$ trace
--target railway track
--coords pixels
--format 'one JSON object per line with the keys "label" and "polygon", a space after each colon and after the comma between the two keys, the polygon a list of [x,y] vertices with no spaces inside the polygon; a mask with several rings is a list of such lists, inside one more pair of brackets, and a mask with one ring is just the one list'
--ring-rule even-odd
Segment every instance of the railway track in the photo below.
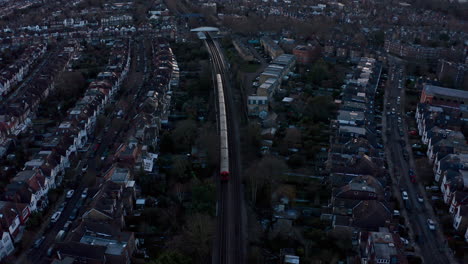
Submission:
{"label": "railway track", "polygon": [[216,41],[212,39],[208,36],[205,43],[210,54],[213,66],[213,76],[215,77],[219,74],[221,78],[222,91],[224,91],[224,100],[226,113],[227,135],[229,149],[228,153],[229,157],[229,169],[230,177],[228,181],[220,183],[218,203],[218,216],[217,235],[213,257],[213,263],[226,264],[240,264],[244,263],[243,228],[241,185],[239,139],[239,128],[238,124],[236,106],[233,101],[233,94],[229,80],[229,72],[227,71],[226,64],[218,46]]}

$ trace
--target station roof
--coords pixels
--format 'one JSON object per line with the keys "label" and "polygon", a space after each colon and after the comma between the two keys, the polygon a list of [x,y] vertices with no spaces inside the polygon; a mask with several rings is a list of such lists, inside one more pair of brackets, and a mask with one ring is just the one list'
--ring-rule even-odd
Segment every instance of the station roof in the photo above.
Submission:
{"label": "station roof", "polygon": [[199,27],[197,28],[191,29],[191,32],[218,32],[219,30],[218,28],[214,27]]}

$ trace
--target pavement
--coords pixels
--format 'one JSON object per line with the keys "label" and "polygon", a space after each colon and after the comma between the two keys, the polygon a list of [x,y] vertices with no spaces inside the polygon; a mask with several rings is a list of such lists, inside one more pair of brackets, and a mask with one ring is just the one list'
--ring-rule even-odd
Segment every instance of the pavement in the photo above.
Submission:
{"label": "pavement", "polygon": [[[434,216],[433,209],[429,203],[422,184],[418,181],[416,176],[416,182],[412,183],[409,176],[409,169],[415,170],[414,162],[408,139],[407,128],[405,122],[405,116],[403,107],[405,98],[404,97],[405,76],[404,67],[401,62],[393,62],[389,68],[388,79],[385,95],[385,100],[383,124],[383,131],[387,131],[384,137],[386,144],[386,151],[389,168],[392,178],[392,187],[397,199],[400,203],[401,213],[405,218],[408,227],[411,240],[415,247],[416,253],[420,255],[425,263],[431,264],[452,263],[457,263],[450,252],[441,232],[441,226]],[[428,228],[427,219],[430,218],[436,222],[436,230],[433,231]],[[403,201],[401,195],[401,191],[407,191],[409,198],[407,201]],[[422,203],[418,201],[418,194],[425,199]],[[409,156],[402,155],[405,150]],[[398,104],[398,97],[400,97],[400,101]],[[394,108],[395,114],[392,114]]]}

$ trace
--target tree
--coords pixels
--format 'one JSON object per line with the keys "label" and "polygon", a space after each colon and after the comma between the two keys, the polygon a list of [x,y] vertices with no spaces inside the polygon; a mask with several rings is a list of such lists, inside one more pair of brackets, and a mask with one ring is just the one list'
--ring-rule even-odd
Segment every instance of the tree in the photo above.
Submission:
{"label": "tree", "polygon": [[312,68],[307,76],[306,75],[307,80],[315,85],[321,85],[321,82],[326,79],[329,79],[329,72],[328,67],[326,63],[323,59],[321,59],[317,61],[312,65]]}
{"label": "tree", "polygon": [[286,170],[287,166],[284,161],[275,157],[271,156],[265,156],[257,163],[253,163],[246,171],[247,180],[247,184],[249,189],[252,202],[256,205],[259,191],[262,192],[261,198],[262,197],[266,198],[265,202],[269,203],[271,199],[271,191],[274,187],[280,180],[280,178]]}
{"label": "tree", "polygon": [[173,139],[169,133],[165,131],[161,138],[161,141],[159,147],[160,147],[160,151],[166,153],[170,153],[174,152],[174,149],[175,145]]}
{"label": "tree", "polygon": [[172,134],[173,136],[173,141],[178,143],[177,146],[188,151],[190,150],[193,143],[196,138],[197,134],[197,126],[195,121],[191,119],[189,119],[178,122]]}
{"label": "tree", "polygon": [[206,151],[208,165],[213,167],[218,165],[219,159],[219,137],[216,131],[215,127],[207,123],[202,127],[198,137],[196,141],[197,148],[201,151]]}
{"label": "tree", "polygon": [[286,136],[285,134],[284,140],[287,145],[289,148],[293,148],[297,146],[296,145],[301,143],[301,132],[299,129],[295,128],[288,128],[286,131]]}
{"label": "tree", "polygon": [[202,214],[196,214],[188,217],[182,233],[174,238],[168,245],[170,249],[176,249],[187,255],[193,256],[195,263],[209,263],[211,259],[212,244],[215,226],[215,221],[211,216]]}
{"label": "tree", "polygon": [[307,99],[303,114],[304,117],[308,117],[310,122],[311,120],[313,123],[322,122],[328,122],[328,118],[331,117],[336,109],[336,105],[332,102],[332,98],[327,96],[317,96],[315,97],[310,97]]}
{"label": "tree", "polygon": [[187,157],[183,156],[178,156],[173,159],[172,164],[171,175],[176,176],[179,180],[183,180],[189,177],[190,166],[191,164]]}
{"label": "tree", "polygon": [[213,182],[208,182],[204,183],[197,180],[194,180],[198,182],[196,182],[192,188],[192,196],[191,209],[192,213],[197,213],[208,214],[213,216],[215,213],[216,189]]}
{"label": "tree", "polygon": [[187,256],[179,252],[174,250],[170,250],[163,253],[155,260],[149,263],[152,264],[188,264],[192,263],[192,260]]}

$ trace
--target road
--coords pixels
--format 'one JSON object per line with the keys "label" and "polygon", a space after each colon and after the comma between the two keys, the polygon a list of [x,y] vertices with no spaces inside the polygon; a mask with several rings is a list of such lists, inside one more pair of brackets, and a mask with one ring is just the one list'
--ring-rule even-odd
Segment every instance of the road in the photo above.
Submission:
{"label": "road", "polygon": [[241,178],[239,126],[239,111],[234,101],[234,92],[230,80],[229,72],[224,57],[218,44],[215,40],[208,38],[205,42],[211,58],[213,69],[213,76],[219,73],[222,77],[225,97],[228,128],[229,158],[230,178],[228,182],[220,184],[219,193],[218,208],[217,212],[218,218],[217,232],[214,244],[213,263],[220,264],[240,264],[245,263],[243,238],[244,236],[244,219]]}
{"label": "road", "polygon": [[[139,57],[141,60],[133,59],[127,79],[122,86],[122,90],[123,94],[116,103],[111,104],[111,110],[106,117],[106,122],[105,127],[109,127],[108,131],[102,130],[97,132],[95,141],[101,142],[99,147],[95,153],[92,146],[97,143],[90,139],[89,141],[92,145],[87,152],[80,153],[80,164],[75,168],[74,175],[80,175],[81,182],[77,180],[74,195],[68,200],[64,210],[56,223],[47,227],[50,215],[55,212],[59,205],[65,200],[63,196],[55,206],[55,210],[50,210],[49,216],[41,229],[37,234],[36,239],[44,235],[45,239],[39,247],[30,249],[27,253],[27,261],[20,257],[18,263],[32,263],[36,264],[51,263],[47,254],[48,249],[53,246],[57,234],[68,220],[74,208],[79,208],[78,217],[87,209],[79,205],[85,205],[86,201],[80,197],[83,189],[95,183],[92,179],[100,173],[103,163],[100,157],[106,152],[113,147],[114,143],[124,142],[131,130],[121,126],[114,125],[117,119],[116,114],[122,108],[120,102],[126,102],[137,93],[139,98],[146,95],[145,89],[142,89],[144,83],[147,79],[146,73],[143,75],[144,69],[151,68],[147,64],[148,60],[147,57],[151,49],[145,46],[145,40],[137,43],[133,49],[132,53]],[[128,119],[134,115],[137,108],[127,104],[127,106],[123,119]],[[81,170],[84,165],[89,165],[85,174],[81,175]],[[71,227],[76,227],[76,221]],[[83,201],[78,204],[81,199]]]}
{"label": "road", "polygon": [[[428,228],[427,219],[430,218],[434,220],[433,209],[426,199],[422,202],[418,201],[418,196],[426,198],[423,187],[416,179],[415,183],[410,182],[409,169],[415,171],[414,166],[411,161],[411,152],[408,143],[407,129],[405,123],[405,116],[403,112],[404,96],[405,77],[404,68],[401,63],[396,63],[390,66],[385,96],[385,108],[384,129],[386,129],[386,142],[387,158],[392,165],[390,169],[393,167],[393,183],[394,191],[401,205],[403,216],[405,216],[417,248],[425,263],[441,264],[442,263],[454,263],[453,259],[449,254],[438,224],[436,226],[437,231],[432,231]],[[407,191],[409,198],[406,202],[401,199],[401,191]]]}
{"label": "road", "polygon": [[49,63],[51,58],[57,55],[57,54],[60,50],[60,48],[55,48],[54,50],[50,50],[50,46],[45,54],[34,63],[30,67],[35,69],[29,73],[21,82],[21,83],[18,87],[14,87],[14,90],[8,95],[4,98],[4,101],[8,102],[12,101],[18,97],[23,95],[25,91],[24,90],[25,86],[29,84],[33,78],[34,78],[41,72],[45,65]]}

